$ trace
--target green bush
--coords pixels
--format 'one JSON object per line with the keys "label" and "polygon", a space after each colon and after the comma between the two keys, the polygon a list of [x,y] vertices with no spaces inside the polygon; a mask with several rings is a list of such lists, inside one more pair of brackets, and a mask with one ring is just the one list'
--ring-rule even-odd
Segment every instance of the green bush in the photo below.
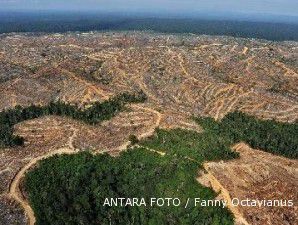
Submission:
{"label": "green bush", "polygon": [[131,135],[130,134],[129,139],[131,145],[135,145],[135,144],[139,143],[139,140],[136,135]]}

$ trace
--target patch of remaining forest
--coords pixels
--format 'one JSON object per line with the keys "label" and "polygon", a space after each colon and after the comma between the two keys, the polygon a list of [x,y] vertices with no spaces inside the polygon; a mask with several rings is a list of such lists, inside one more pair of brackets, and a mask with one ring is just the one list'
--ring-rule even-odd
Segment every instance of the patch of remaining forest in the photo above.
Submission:
{"label": "patch of remaining forest", "polygon": [[273,121],[263,121],[241,113],[236,112],[228,115],[220,122],[207,118],[199,118],[195,120],[204,127],[205,131],[201,133],[179,129],[171,130],[157,130],[154,136],[141,141],[134,137],[130,138],[136,146],[114,158],[107,155],[100,155],[94,156],[86,152],[70,156],[56,156],[42,161],[38,167],[27,174],[25,181],[25,188],[29,195],[29,200],[34,210],[38,225],[56,224],[62,221],[69,224],[158,224],[189,224],[233,224],[233,218],[229,211],[220,207],[203,207],[198,210],[192,203],[188,208],[181,207],[111,207],[103,206],[105,198],[115,198],[119,197],[128,198],[134,197],[148,199],[152,197],[179,197],[183,203],[189,198],[199,197],[203,199],[214,199],[217,195],[210,189],[202,186],[196,181],[197,171],[202,167],[202,163],[208,161],[227,160],[235,158],[239,155],[229,147],[238,141],[245,141],[257,148],[263,148],[270,152],[293,158],[297,157],[297,141],[294,137],[297,132],[297,124],[286,124]]}
{"label": "patch of remaining forest", "polygon": [[[163,156],[144,146],[132,149],[121,153],[119,157],[114,158],[108,155],[100,155],[94,156],[86,152],[69,156],[53,157],[41,162],[39,167],[28,173],[25,182],[25,187],[29,194],[29,199],[35,213],[37,225],[46,225],[62,223],[71,224],[165,224],[233,224],[233,215],[225,208],[219,207],[195,207],[192,201],[187,208],[183,208],[188,198],[214,199],[216,195],[212,190],[199,184],[196,180],[197,171],[200,164],[178,155],[167,154]],[[173,206],[165,207],[152,206],[130,207],[116,207],[102,206],[106,198],[144,198],[148,203],[150,198],[159,197],[179,198],[183,205],[178,207]],[[217,159],[227,158],[226,154],[217,153]]]}
{"label": "patch of remaining forest", "polygon": [[230,143],[236,143],[242,141],[247,143],[253,148],[257,148],[269,152],[273,154],[280,155],[290,158],[298,159],[298,140],[297,136],[298,132],[298,123],[296,122],[291,124],[287,123],[278,122],[274,120],[261,120],[254,117],[245,114],[240,112],[233,112],[225,116],[220,122],[216,122],[213,118],[200,118],[196,120],[207,130],[211,131],[216,134],[220,137],[226,140],[229,140]]}

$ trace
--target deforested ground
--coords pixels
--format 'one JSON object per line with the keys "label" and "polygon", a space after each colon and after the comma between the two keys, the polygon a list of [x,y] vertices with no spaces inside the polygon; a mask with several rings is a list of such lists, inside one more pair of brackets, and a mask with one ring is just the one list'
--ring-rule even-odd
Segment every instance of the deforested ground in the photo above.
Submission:
{"label": "deforested ground", "polygon": [[[46,105],[54,101],[59,101],[76,106],[82,109],[88,109],[94,102],[103,102],[123,93],[143,93],[148,98],[142,102],[129,104],[110,119],[97,124],[87,124],[82,121],[65,116],[49,115],[21,122],[14,126],[14,134],[24,138],[24,146],[2,147],[0,151],[0,224],[26,224],[33,221],[26,209],[28,199],[22,185],[26,172],[37,166],[38,161],[58,153],[76,153],[88,149],[94,153],[106,152],[114,156],[126,149],[132,136],[145,141],[158,133],[159,129],[172,131],[177,128],[191,132],[201,133],[207,130],[194,118],[207,117],[220,121],[228,114],[237,111],[261,120],[276,120],[276,123],[297,124],[298,112],[298,42],[272,42],[261,40],[228,37],[185,35],[169,35],[137,32],[107,33],[86,33],[48,34],[8,34],[0,36],[0,111],[12,109],[16,106]],[[221,191],[223,198],[290,198],[294,200],[294,207],[271,208],[265,207],[256,208],[240,207],[231,210],[239,223],[250,224],[298,224],[297,205],[298,168],[297,159],[289,157],[289,153],[279,155],[279,148],[272,152],[265,149],[254,150],[245,143],[233,143],[232,148],[239,153],[239,158],[225,161],[204,162],[205,173],[198,169],[198,180],[216,191]],[[186,146],[194,147],[197,155],[201,148],[190,141]],[[162,146],[154,150],[159,151],[172,145],[161,142]],[[293,156],[297,150],[292,144],[293,150]]]}

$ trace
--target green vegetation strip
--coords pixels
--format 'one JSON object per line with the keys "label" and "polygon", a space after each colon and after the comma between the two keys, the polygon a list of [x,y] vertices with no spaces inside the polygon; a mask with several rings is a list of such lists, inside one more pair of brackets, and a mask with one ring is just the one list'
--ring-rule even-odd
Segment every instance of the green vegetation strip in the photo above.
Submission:
{"label": "green vegetation strip", "polygon": [[37,118],[48,115],[52,115],[65,116],[78,120],[82,121],[89,124],[96,124],[104,120],[110,119],[114,116],[120,111],[124,109],[126,103],[136,103],[145,101],[146,97],[142,91],[137,94],[132,94],[124,93],[110,99],[101,103],[99,102],[94,103],[92,106],[86,109],[82,109],[75,105],[64,103],[60,101],[56,102],[52,102],[47,105],[43,106],[37,106],[33,105],[26,107],[16,106],[15,108],[0,112],[0,147],[11,147],[24,144],[24,140],[22,137],[13,135],[13,126],[16,124],[26,120]]}
{"label": "green vegetation strip", "polygon": [[[202,163],[206,161],[227,160],[238,157],[237,153],[231,151],[230,146],[239,141],[245,141],[252,145],[270,152],[293,158],[297,157],[297,141],[294,137],[297,133],[297,124],[285,124],[274,121],[262,121],[238,112],[227,115],[222,121],[217,122],[209,118],[199,118],[195,120],[204,127],[204,132],[200,133],[178,129],[172,130],[157,130],[155,135],[140,142],[134,135],[129,138],[141,147],[134,148],[122,153],[119,157],[114,158],[107,155],[100,155],[94,156],[87,152],[74,155],[56,156],[42,161],[39,166],[27,174],[24,183],[37,220],[37,225],[53,225],[57,224],[80,225],[115,224],[124,225],[129,224],[134,225],[177,224],[207,224],[217,225],[233,224],[233,217],[229,210],[220,206],[214,206],[204,207],[196,205],[192,200],[186,209],[184,205],[188,198],[192,199],[197,198],[208,200],[214,199],[217,195],[210,189],[202,186],[196,180],[198,169],[202,168]],[[172,206],[167,207],[149,206],[134,207],[104,206],[105,198],[121,198],[145,198],[147,203],[151,197],[174,198],[179,198],[183,205],[178,207]],[[157,152],[165,152],[164,156]]]}
{"label": "green vegetation strip", "polygon": [[[233,224],[233,218],[228,209],[221,206],[208,207],[196,206],[192,200],[185,209],[187,198],[200,198],[206,200],[213,200],[217,196],[212,190],[199,184],[196,180],[199,164],[181,157],[170,155],[163,156],[142,148],[125,151],[118,157],[114,158],[107,155],[100,155],[96,156],[86,153],[71,155],[58,156],[42,161],[39,167],[27,174],[25,182],[25,188],[29,194],[29,199],[34,211],[37,220],[36,225],[53,225],[57,224],[79,225],[95,225],[100,224],[125,225],[129,224],[133,225],[186,224],[205,224],[222,225]],[[123,207],[117,206],[104,206],[105,198],[121,198],[144,198],[147,204],[146,206]],[[149,206],[150,198],[165,198],[180,198],[181,206]]]}
{"label": "green vegetation strip", "polygon": [[261,120],[240,112],[234,112],[227,115],[219,122],[217,122],[211,118],[198,118],[196,122],[200,123],[207,132],[211,132],[219,138],[228,141],[231,145],[241,141],[248,143],[253,148],[257,148],[277,155],[281,155],[285,157],[297,159],[298,157],[298,123],[296,122],[292,124],[278,122],[274,120]]}
{"label": "green vegetation strip", "polygon": [[178,129],[174,131],[158,130],[156,136],[141,142],[141,144],[160,151],[183,156],[191,158],[201,162],[205,160],[212,161],[219,159],[218,155],[225,156],[225,158],[234,157],[236,153],[230,151],[231,146],[239,142],[243,142],[248,143],[251,147],[260,149],[276,155],[281,155],[285,157],[297,159],[298,157],[298,122],[292,124],[279,122],[272,120],[261,120],[240,112],[234,112],[227,115],[220,121],[216,121],[211,118],[196,118],[195,120],[204,128],[204,132],[200,136],[195,132]]}

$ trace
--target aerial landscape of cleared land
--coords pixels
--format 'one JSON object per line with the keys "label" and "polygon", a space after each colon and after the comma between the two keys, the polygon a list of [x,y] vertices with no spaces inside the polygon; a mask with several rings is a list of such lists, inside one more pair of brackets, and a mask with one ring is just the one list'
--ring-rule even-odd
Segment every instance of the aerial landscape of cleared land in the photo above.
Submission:
{"label": "aerial landscape of cleared land", "polygon": [[[298,137],[298,42],[290,41],[276,42],[258,39],[186,34],[161,34],[146,32],[71,32],[62,34],[13,33],[0,35],[0,225],[105,224],[265,224],[285,224],[296,225],[298,221]],[[220,199],[228,201],[228,207],[152,207],[106,208],[102,203],[106,197],[177,197],[185,202],[187,198]],[[280,199],[293,201],[293,206],[262,206],[258,207],[232,206],[230,202],[234,199]]]}

